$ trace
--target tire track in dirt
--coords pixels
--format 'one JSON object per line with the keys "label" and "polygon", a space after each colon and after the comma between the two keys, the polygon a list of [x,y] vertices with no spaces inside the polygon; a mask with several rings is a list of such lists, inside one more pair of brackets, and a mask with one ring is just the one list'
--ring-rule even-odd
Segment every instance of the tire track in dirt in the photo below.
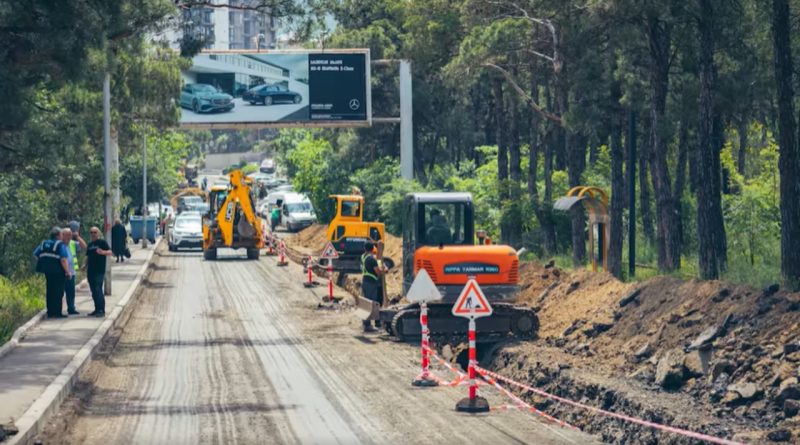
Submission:
{"label": "tire track in dirt", "polygon": [[86,394],[73,398],[74,414],[64,413],[60,429],[50,427],[42,437],[45,443],[240,444],[263,443],[288,444],[302,443],[449,444],[473,443],[562,445],[596,443],[593,438],[545,425],[518,412],[494,413],[487,416],[461,416],[453,411],[454,403],[466,393],[466,388],[413,389],[409,383],[418,371],[418,350],[411,346],[357,334],[359,322],[354,313],[322,311],[315,308],[325,290],[303,289],[300,267],[277,268],[272,257],[255,262],[223,255],[215,262],[203,261],[200,253],[162,253],[111,355],[94,361],[85,376]]}

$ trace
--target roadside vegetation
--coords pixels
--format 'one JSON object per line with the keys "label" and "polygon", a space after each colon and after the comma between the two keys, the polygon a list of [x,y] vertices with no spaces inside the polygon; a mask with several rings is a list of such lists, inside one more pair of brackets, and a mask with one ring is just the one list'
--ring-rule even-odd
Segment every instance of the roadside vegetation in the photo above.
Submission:
{"label": "roadside vegetation", "polygon": [[17,328],[44,308],[44,281],[39,277],[30,277],[13,282],[6,278],[0,276],[0,346],[9,340]]}
{"label": "roadside vegetation", "polygon": [[[588,261],[584,215],[553,212],[553,202],[575,185],[600,186],[611,195],[610,271],[628,281],[658,274],[730,280],[759,286],[779,281],[792,288],[800,287],[800,190],[800,146],[797,142],[796,83],[797,24],[790,19],[800,6],[791,1],[652,0],[644,2],[605,0],[578,4],[561,0],[255,1],[292,30],[296,45],[314,48],[370,48],[372,59],[410,59],[414,79],[414,181],[399,179],[399,127],[382,124],[356,130],[177,131],[181,71],[206,43],[201,35],[185,34],[176,53],[158,39],[169,20],[177,18],[178,29],[191,29],[180,10],[203,7],[200,0],[128,0],[113,2],[72,0],[29,7],[23,2],[10,2],[0,10],[0,36],[5,44],[0,63],[0,276],[22,283],[31,273],[30,252],[50,226],[78,218],[85,226],[102,223],[103,174],[101,85],[105,72],[111,75],[113,143],[119,145],[122,214],[141,202],[141,147],[146,136],[150,155],[150,197],[168,196],[179,185],[181,167],[207,153],[231,153],[241,148],[276,152],[299,190],[309,194],[323,223],[332,215],[326,195],[359,189],[367,198],[366,218],[385,221],[390,231],[398,234],[403,217],[400,203],[405,192],[423,190],[460,190],[474,193],[479,224],[496,241],[526,248],[534,258],[584,267]],[[372,69],[372,108],[379,117],[399,115],[396,65]],[[631,207],[636,207],[637,275],[628,278],[626,227]],[[627,169],[628,148],[636,142],[635,170]],[[635,202],[628,202],[626,184],[635,183]]]}
{"label": "roadside vegetation", "polygon": [[[348,2],[316,1],[318,9],[334,16],[336,29],[310,27],[312,38],[324,39],[326,47],[369,47],[373,58],[408,58],[413,62],[415,153],[413,183],[398,178],[399,132],[391,124],[356,130],[285,130],[271,143],[295,177],[295,186],[310,195],[323,222],[331,215],[325,197],[358,187],[367,198],[367,217],[382,220],[393,233],[399,234],[402,194],[415,190],[460,190],[474,193],[480,226],[497,241],[529,249],[531,257],[583,268],[589,261],[586,245],[585,217],[579,212],[568,214],[552,211],[553,203],[575,185],[603,187],[611,197],[610,271],[619,278],[640,280],[656,275],[720,279],[760,286],[781,282],[793,289],[800,285],[800,262],[794,253],[800,249],[800,203],[795,186],[800,172],[800,148],[796,142],[795,91],[778,86],[793,83],[793,66],[774,68],[795,51],[795,25],[783,19],[798,6],[788,1],[730,3],[713,0],[628,2],[600,1],[577,6],[572,2],[545,0],[505,1],[467,0],[436,0]],[[373,109],[380,115],[398,115],[396,68],[373,69]],[[628,277],[627,226],[630,206],[636,206],[636,276]],[[636,143],[635,170],[628,170],[628,148]],[[627,200],[629,182],[635,182],[635,203]]]}

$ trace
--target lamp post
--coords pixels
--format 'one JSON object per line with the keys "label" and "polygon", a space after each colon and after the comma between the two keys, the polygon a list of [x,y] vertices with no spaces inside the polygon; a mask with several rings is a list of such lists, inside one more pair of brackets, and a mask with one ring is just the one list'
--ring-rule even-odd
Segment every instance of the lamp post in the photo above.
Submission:
{"label": "lamp post", "polygon": [[147,135],[146,130],[143,133],[143,207],[142,211],[143,219],[143,227],[142,248],[147,248],[148,244],[147,233],[148,200],[147,197]]}

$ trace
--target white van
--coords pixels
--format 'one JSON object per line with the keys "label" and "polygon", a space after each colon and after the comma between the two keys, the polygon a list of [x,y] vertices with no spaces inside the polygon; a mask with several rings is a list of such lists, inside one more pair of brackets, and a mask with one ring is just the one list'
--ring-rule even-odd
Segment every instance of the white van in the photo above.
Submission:
{"label": "white van", "polygon": [[277,224],[292,232],[300,230],[309,226],[316,222],[316,216],[311,202],[307,196],[303,194],[292,192],[284,192],[273,192],[268,195],[267,200],[270,206],[278,206],[280,209],[280,220]]}

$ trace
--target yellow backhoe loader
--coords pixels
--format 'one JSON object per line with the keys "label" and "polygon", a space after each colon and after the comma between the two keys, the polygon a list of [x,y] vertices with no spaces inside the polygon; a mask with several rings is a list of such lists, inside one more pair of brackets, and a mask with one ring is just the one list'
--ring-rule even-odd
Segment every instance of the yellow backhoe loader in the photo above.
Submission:
{"label": "yellow backhoe loader", "polygon": [[240,170],[234,170],[229,173],[230,183],[226,186],[214,186],[209,193],[209,211],[203,218],[203,243],[204,259],[209,260],[216,260],[218,248],[246,248],[248,259],[259,259],[260,251],[264,246],[263,228],[260,220],[255,211],[254,193],[251,187],[252,181],[246,178]]}

